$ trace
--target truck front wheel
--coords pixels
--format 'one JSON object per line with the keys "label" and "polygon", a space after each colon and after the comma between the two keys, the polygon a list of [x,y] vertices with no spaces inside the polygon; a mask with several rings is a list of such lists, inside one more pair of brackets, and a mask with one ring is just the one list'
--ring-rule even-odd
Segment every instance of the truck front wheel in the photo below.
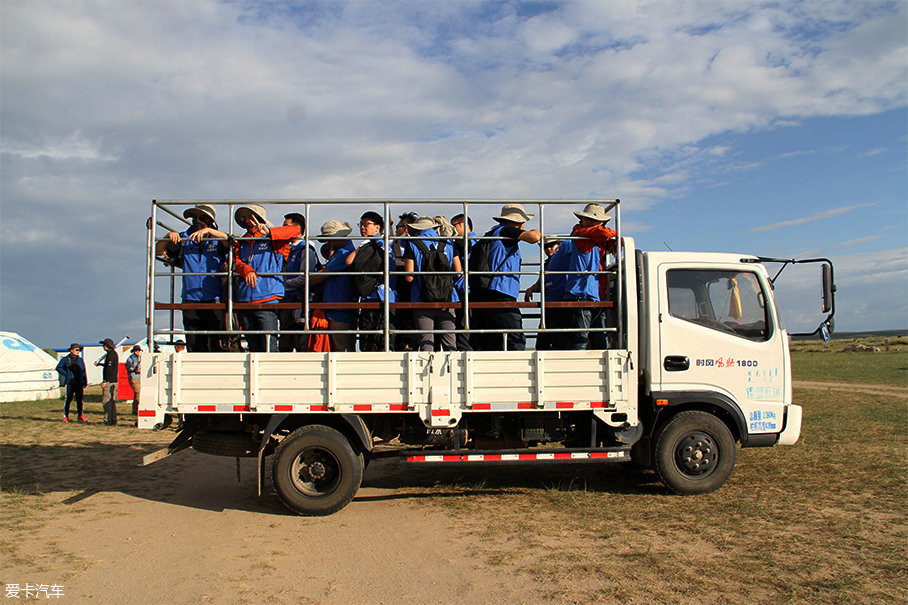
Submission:
{"label": "truck front wheel", "polygon": [[318,516],[331,514],[343,508],[352,500],[360,486],[364,468],[362,455],[357,453],[343,434],[332,428],[320,425],[310,425],[299,428],[282,440],[275,451],[272,476],[276,492],[285,505],[298,514]]}
{"label": "truck front wheel", "polygon": [[655,440],[654,457],[655,469],[662,482],[673,491],[680,494],[691,494],[708,493],[716,490],[724,484],[731,475],[735,462],[735,441],[728,427],[714,415],[699,411],[685,411],[676,415],[659,430]]}

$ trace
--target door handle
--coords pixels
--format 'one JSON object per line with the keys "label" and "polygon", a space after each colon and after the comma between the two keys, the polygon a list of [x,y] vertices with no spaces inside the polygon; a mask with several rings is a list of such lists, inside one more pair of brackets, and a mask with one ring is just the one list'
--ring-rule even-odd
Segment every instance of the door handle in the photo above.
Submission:
{"label": "door handle", "polygon": [[677,371],[685,371],[689,369],[690,365],[689,358],[685,356],[665,356],[663,366],[665,370],[670,372]]}

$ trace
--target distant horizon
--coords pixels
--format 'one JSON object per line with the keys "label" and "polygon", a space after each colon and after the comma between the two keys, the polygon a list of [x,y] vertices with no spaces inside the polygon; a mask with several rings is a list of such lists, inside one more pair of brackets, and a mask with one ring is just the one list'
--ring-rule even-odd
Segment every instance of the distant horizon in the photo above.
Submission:
{"label": "distant horizon", "polygon": [[[894,336],[899,337],[904,336],[908,336],[908,328],[898,329],[872,331],[848,332],[839,333],[834,331],[831,335],[831,340],[842,340],[856,338],[865,338]],[[63,347],[38,347],[47,352],[54,352],[59,353],[68,351],[68,344]],[[806,337],[795,337],[794,340],[823,340],[820,335]],[[131,340],[119,346],[130,346],[142,341],[144,337],[137,340]],[[91,346],[102,346],[99,344],[87,343],[79,343],[82,347]],[[20,336],[32,342],[27,336],[20,334]]]}

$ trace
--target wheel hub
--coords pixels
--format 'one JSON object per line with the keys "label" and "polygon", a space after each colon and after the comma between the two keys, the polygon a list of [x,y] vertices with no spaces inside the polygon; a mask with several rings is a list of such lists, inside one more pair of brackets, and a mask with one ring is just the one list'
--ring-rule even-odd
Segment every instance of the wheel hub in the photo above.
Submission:
{"label": "wheel hub", "polygon": [[694,432],[685,436],[680,442],[676,452],[676,457],[679,467],[685,474],[699,476],[712,472],[715,468],[718,455],[717,448],[712,437],[702,432]]}
{"label": "wheel hub", "polygon": [[308,473],[312,479],[320,479],[324,478],[326,473],[326,469],[323,463],[319,462],[313,462],[308,468]]}

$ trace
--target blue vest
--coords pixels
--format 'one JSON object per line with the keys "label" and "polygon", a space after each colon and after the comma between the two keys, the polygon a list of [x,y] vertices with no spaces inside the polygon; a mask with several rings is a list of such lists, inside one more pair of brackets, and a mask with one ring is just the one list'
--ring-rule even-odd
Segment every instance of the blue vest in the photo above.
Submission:
{"label": "blue vest", "polygon": [[[491,271],[499,271],[516,272],[520,270],[521,262],[521,257],[518,245],[506,246],[503,240],[493,240],[489,252],[489,265]],[[494,275],[488,288],[515,299],[519,296],[520,285],[519,275]],[[505,225],[501,223],[486,234],[490,236],[498,236]]]}
{"label": "blue vest", "polygon": [[242,302],[258,301],[276,296],[282,298],[284,294],[283,277],[279,275],[262,275],[262,273],[278,273],[282,271],[283,265],[283,255],[275,252],[270,238],[260,237],[253,240],[247,240],[239,242],[239,259],[252,267],[257,274],[257,282],[255,288],[250,288],[243,279],[239,280],[237,286],[237,301]]}
{"label": "blue vest", "polygon": [[[353,276],[347,275],[334,275],[325,280],[323,291],[323,302],[357,302],[357,295],[353,282]],[[348,241],[336,250],[324,268],[332,272],[338,272],[347,271],[346,257],[356,249],[352,241]],[[325,309],[327,319],[347,323],[354,323],[357,311],[349,309]]]}
{"label": "blue vest", "polygon": [[[188,241],[182,242],[182,270],[186,273],[204,273],[209,274],[221,271],[221,267],[225,260],[221,242],[207,238],[200,242]],[[182,279],[182,300],[186,302],[214,300],[223,296],[222,281],[222,277],[217,275],[185,275]],[[195,231],[188,230],[180,234],[180,238],[185,238]]]}
{"label": "blue vest", "polygon": [[[580,274],[570,274],[564,275],[564,300],[580,300],[599,301],[599,294],[598,275],[594,273],[584,273]],[[599,270],[600,253],[598,247],[594,246],[590,252],[582,253],[577,246],[575,240],[568,240],[560,246],[556,253],[560,252],[562,247],[567,248],[568,260],[567,270],[571,271],[594,272]]]}
{"label": "blue vest", "polygon": [[[468,286],[466,279],[466,274],[464,273],[454,279],[454,288],[458,295],[462,298]],[[461,263],[465,268],[465,258],[460,256]],[[468,237],[475,237],[475,232],[468,232]],[[472,249],[473,241],[470,239],[470,249]],[[463,240],[461,236],[456,236],[455,238]]]}
{"label": "blue vest", "polygon": [[[547,273],[545,277],[545,295],[546,301],[560,301],[564,299],[565,279],[566,275],[557,273],[551,274]],[[556,250],[546,263],[545,268],[546,271],[564,271],[568,270],[570,255],[567,250],[567,242],[563,242]]]}

